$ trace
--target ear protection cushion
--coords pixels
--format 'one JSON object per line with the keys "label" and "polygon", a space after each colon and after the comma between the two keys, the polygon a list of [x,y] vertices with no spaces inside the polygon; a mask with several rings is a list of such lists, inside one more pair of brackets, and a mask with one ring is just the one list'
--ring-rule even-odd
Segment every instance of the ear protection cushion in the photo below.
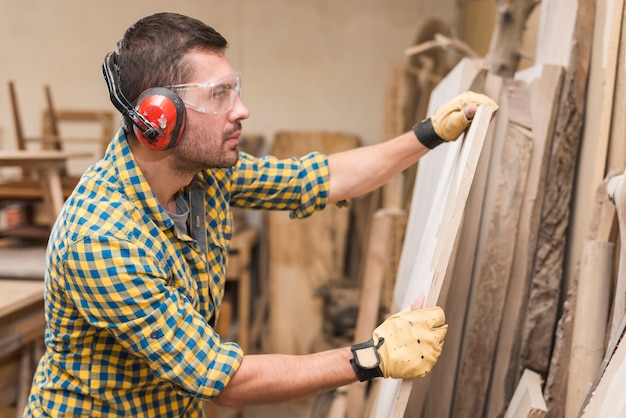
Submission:
{"label": "ear protection cushion", "polygon": [[139,127],[134,127],[135,136],[146,146],[155,150],[165,150],[170,149],[177,145],[180,140],[184,129],[186,113],[186,108],[181,98],[176,93],[166,88],[159,87],[148,89],[139,96],[135,109],[140,114],[158,131],[158,135],[154,138],[147,138]]}

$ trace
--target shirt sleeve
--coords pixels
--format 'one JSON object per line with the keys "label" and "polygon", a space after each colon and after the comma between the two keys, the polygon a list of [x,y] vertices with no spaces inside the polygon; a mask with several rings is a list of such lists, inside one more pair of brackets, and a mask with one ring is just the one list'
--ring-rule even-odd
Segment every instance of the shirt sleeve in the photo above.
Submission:
{"label": "shirt sleeve", "polygon": [[[167,269],[159,263],[158,251],[146,249],[138,243],[109,236],[89,236],[68,248],[64,266],[63,283],[67,293],[85,319],[94,327],[108,331],[125,350],[145,359],[155,377],[169,380],[185,391],[209,398],[216,396],[226,386],[241,363],[243,355],[241,348],[235,343],[223,342],[204,317],[197,312],[187,297],[169,284]],[[124,364],[121,357],[117,364]],[[115,349],[111,355],[116,356]]]}
{"label": "shirt sleeve", "polygon": [[[255,209],[290,210],[292,217],[305,218],[311,215],[316,211],[324,209],[328,203],[329,189],[329,172],[327,156],[319,152],[313,152],[301,158],[278,159],[272,156],[257,158],[244,153],[240,153],[240,159],[233,172],[231,187],[231,202],[232,206]],[[341,201],[337,206],[345,206],[347,202]]]}

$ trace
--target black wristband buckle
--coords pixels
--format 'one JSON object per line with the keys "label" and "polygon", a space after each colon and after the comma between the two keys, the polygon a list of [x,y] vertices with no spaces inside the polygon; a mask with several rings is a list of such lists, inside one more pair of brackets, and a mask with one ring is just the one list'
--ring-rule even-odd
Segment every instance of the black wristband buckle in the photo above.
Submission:
{"label": "black wristband buckle", "polygon": [[353,358],[349,360],[359,381],[363,382],[378,377],[383,377],[383,373],[379,366],[380,364],[380,359],[377,348],[383,344],[385,338],[380,338],[378,344],[374,345],[373,338],[366,342],[353,345],[351,348]]}
{"label": "black wristband buckle", "polygon": [[432,120],[430,117],[419,123],[413,127],[413,131],[420,142],[429,149],[433,149],[445,141],[439,136],[434,129],[432,124]]}

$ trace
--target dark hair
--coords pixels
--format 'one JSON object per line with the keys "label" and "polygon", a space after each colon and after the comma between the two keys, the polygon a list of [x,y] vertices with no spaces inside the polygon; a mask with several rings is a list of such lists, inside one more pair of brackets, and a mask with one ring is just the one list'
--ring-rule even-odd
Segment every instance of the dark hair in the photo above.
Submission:
{"label": "dark hair", "polygon": [[[121,91],[130,102],[134,103],[142,92],[149,88],[185,83],[189,77],[192,69],[185,60],[185,55],[192,50],[198,50],[219,53],[223,53],[228,45],[226,39],[214,29],[197,19],[174,13],[157,13],[140,19],[128,28],[123,37],[117,44],[117,55],[116,60],[119,70]],[[131,127],[130,121],[126,120],[126,126]]]}

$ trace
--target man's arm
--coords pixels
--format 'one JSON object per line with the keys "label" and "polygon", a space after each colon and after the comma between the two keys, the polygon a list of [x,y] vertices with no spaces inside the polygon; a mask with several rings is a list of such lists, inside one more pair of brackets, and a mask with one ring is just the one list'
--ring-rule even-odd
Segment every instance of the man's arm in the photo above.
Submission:
{"label": "man's arm", "polygon": [[362,195],[378,188],[386,183],[393,177],[413,164],[430,150],[416,139],[414,132],[410,131],[382,143],[361,147],[346,151],[329,155],[328,157],[330,177],[329,198],[329,203],[334,203],[343,200]]}
{"label": "man's arm", "polygon": [[239,368],[226,386],[213,401],[220,406],[243,406],[253,404],[273,403],[313,396],[359,380],[363,381],[376,377],[411,378],[426,375],[438,360],[447,331],[443,310],[438,307],[422,308],[425,296],[421,295],[412,305],[388,318],[374,330],[369,341],[352,346],[306,355],[246,355]]}
{"label": "man's arm", "polygon": [[271,354],[245,355],[241,365],[228,384],[213,401],[220,406],[242,406],[254,404],[265,404],[283,402],[313,396],[356,381],[356,375],[350,363],[352,356],[350,346],[306,355],[289,355]]}
{"label": "man's arm", "polygon": [[330,181],[329,202],[333,203],[361,195],[376,189],[416,162],[431,149],[442,142],[456,140],[467,127],[474,116],[478,105],[484,104],[492,106],[497,110],[497,104],[487,96],[470,92],[465,92],[439,108],[433,116],[416,125],[414,129],[388,141],[343,152],[330,155],[329,160]]}

